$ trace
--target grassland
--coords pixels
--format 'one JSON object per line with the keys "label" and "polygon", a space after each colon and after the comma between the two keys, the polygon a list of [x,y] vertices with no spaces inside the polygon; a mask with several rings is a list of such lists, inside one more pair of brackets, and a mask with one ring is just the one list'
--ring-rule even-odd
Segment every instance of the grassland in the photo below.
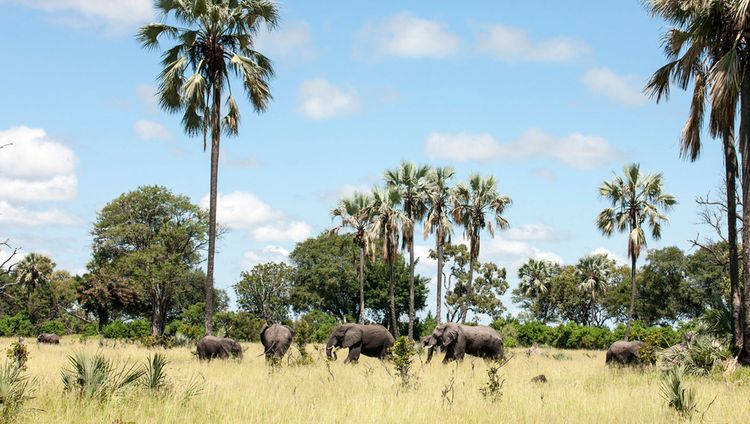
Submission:
{"label": "grassland", "polygon": [[[247,349],[244,361],[219,361],[200,363],[187,347],[163,351],[170,360],[167,370],[173,389],[170,394],[154,395],[142,389],[128,389],[105,403],[78,400],[63,393],[60,373],[67,365],[67,355],[77,351],[100,352],[111,359],[143,363],[153,351],[132,343],[101,347],[96,340],[82,344],[74,337],[65,337],[60,346],[29,344],[28,372],[38,379],[35,396],[19,419],[25,423],[336,423],[450,422],[455,423],[659,423],[685,421],[669,410],[659,394],[659,374],[655,369],[637,370],[608,369],[604,364],[604,351],[567,351],[543,350],[543,354],[527,357],[520,349],[501,371],[504,380],[502,400],[494,403],[484,399],[479,390],[487,381],[487,364],[480,360],[467,360],[461,364],[444,366],[438,360],[424,365],[422,356],[414,361],[415,387],[404,389],[399,385],[391,365],[364,357],[358,365],[344,365],[342,360],[326,365],[319,349],[313,354],[316,364],[308,366],[283,366],[276,370],[269,369],[259,355],[262,350],[260,344],[244,344]],[[693,420],[715,423],[750,423],[750,378],[746,372],[730,377],[715,376],[688,380],[688,386],[695,389],[701,411],[715,398],[715,402],[701,418],[700,412]],[[190,381],[196,378],[204,379],[202,393],[185,400],[183,395]],[[546,384],[531,383],[530,378],[543,373],[550,381]],[[0,338],[3,351],[13,340]]]}

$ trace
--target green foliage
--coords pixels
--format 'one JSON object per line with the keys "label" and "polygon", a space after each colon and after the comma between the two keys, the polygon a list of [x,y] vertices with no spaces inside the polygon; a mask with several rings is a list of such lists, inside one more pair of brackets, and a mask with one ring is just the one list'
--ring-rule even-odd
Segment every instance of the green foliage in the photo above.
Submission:
{"label": "green foliage", "polygon": [[24,404],[34,398],[34,393],[37,380],[29,378],[23,367],[19,367],[14,363],[6,362],[0,369],[0,422],[5,423],[15,422],[17,418],[24,410]]}
{"label": "green foliage", "polygon": [[66,334],[66,327],[62,322],[55,320],[52,321],[48,321],[42,324],[39,328],[39,333],[47,333],[56,334],[60,336]]}
{"label": "green foliage", "polygon": [[501,400],[503,392],[504,379],[500,376],[499,371],[508,361],[504,359],[493,359],[489,364],[487,371],[487,382],[479,390],[483,397],[493,403]]}
{"label": "green foliage", "polygon": [[295,344],[300,355],[300,357],[295,361],[297,365],[308,365],[313,363],[314,361],[310,354],[306,351],[306,346],[310,341],[312,333],[312,329],[308,321],[301,319],[295,323],[294,327],[295,331],[294,340]]}
{"label": "green foliage", "polygon": [[675,348],[664,351],[661,357],[663,366],[668,369],[677,367],[681,367],[685,373],[696,375],[707,375],[717,368],[724,361],[730,357],[730,353],[726,347],[718,340],[709,335],[698,335],[694,341],[685,345],[680,345]]}
{"label": "green foliage", "polygon": [[214,327],[216,334],[221,334],[234,339],[253,342],[259,342],[260,332],[266,321],[261,318],[246,312],[219,312],[214,315]]}
{"label": "green foliage", "polygon": [[9,359],[13,360],[15,367],[21,369],[25,369],[27,362],[29,358],[29,354],[28,347],[22,342],[18,341],[11,344],[6,351],[6,355]]}
{"label": "green foliage", "polygon": [[164,355],[160,353],[156,353],[149,358],[145,367],[141,381],[141,384],[147,389],[153,392],[160,393],[166,393],[171,387],[165,371],[168,361]]}
{"label": "green foliage", "polygon": [[414,357],[416,353],[414,342],[405,336],[400,336],[394,343],[390,350],[393,362],[402,387],[407,387],[412,383],[415,376],[413,375],[411,370]]}
{"label": "green foliage", "polygon": [[335,317],[318,310],[314,310],[303,315],[300,319],[308,322],[311,331],[310,340],[315,343],[325,343],[334,327],[339,324]]}
{"label": "green foliage", "polygon": [[289,302],[292,283],[293,268],[285,263],[270,262],[254,266],[250,272],[241,272],[241,280],[234,287],[237,298],[237,303],[240,310],[245,311],[271,322],[281,322],[288,319],[289,313]]}
{"label": "green foliage", "polygon": [[675,410],[681,417],[690,418],[697,410],[697,406],[693,389],[684,387],[684,381],[685,369],[680,366],[669,369],[663,376],[660,385],[661,396],[667,401],[669,407]]}
{"label": "green foliage", "polygon": [[62,380],[64,392],[74,394],[78,399],[105,401],[121,390],[138,382],[144,376],[144,369],[126,363],[119,367],[114,363],[100,354],[91,355],[82,351],[68,357],[70,368],[62,370]]}
{"label": "green foliage", "polygon": [[110,339],[123,339],[138,340],[150,335],[150,327],[149,323],[143,320],[134,320],[126,323],[118,320],[112,322],[104,327],[102,331],[102,337]]}
{"label": "green foliage", "polygon": [[0,318],[0,334],[5,337],[16,336],[31,337],[34,333],[34,329],[32,323],[23,312],[16,315],[11,317],[7,316]]}

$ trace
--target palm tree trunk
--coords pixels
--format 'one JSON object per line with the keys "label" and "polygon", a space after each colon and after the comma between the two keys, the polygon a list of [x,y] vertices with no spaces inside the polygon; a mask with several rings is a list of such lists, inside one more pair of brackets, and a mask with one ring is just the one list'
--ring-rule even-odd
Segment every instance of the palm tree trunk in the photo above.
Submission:
{"label": "palm tree trunk", "polygon": [[467,318],[468,310],[469,303],[473,300],[473,286],[472,288],[474,265],[474,259],[470,257],[469,266],[469,271],[468,280],[466,288],[465,300],[462,306],[461,317],[460,324],[465,324]]}
{"label": "palm tree trunk", "polygon": [[395,338],[399,338],[399,331],[398,320],[396,315],[395,296],[394,268],[394,266],[392,258],[389,262],[389,293],[390,303],[391,325],[391,330],[392,334]]}
{"label": "palm tree trunk", "polygon": [[364,246],[360,246],[359,275],[359,289],[360,305],[359,324],[364,324],[365,317],[364,315],[365,311],[364,288],[364,270],[365,254],[365,250]]}
{"label": "palm tree trunk", "polygon": [[634,307],[636,292],[636,263],[637,259],[633,251],[631,254],[631,291],[630,302],[627,321],[626,329],[624,337],[624,341],[629,341],[630,334],[632,325],[632,319],[634,311]]}
{"label": "palm tree trunk", "polygon": [[743,344],[738,359],[742,364],[750,364],[750,65],[745,64],[743,68],[743,77],[741,85],[740,114],[739,145],[741,157],[741,178],[743,209],[742,247],[743,251],[743,287],[741,295]]}
{"label": "palm tree trunk", "polygon": [[442,235],[442,231],[438,230],[436,241],[437,261],[437,285],[436,292],[437,290],[436,299],[436,324],[440,326],[441,320],[442,289],[443,256]]}
{"label": "palm tree trunk", "polygon": [[413,229],[412,231],[411,241],[409,244],[409,311],[408,334],[409,340],[414,340],[414,331],[415,309],[415,301],[414,278],[415,259],[413,237]]}
{"label": "palm tree trunk", "polygon": [[205,287],[205,335],[212,335],[212,324],[214,308],[213,301],[214,270],[216,230],[217,191],[220,144],[220,122],[221,92],[220,87],[216,85],[213,92],[213,102],[211,122],[212,135],[211,152],[210,189],[209,222],[209,231],[208,250],[207,267]]}
{"label": "palm tree trunk", "polygon": [[725,176],[727,211],[727,221],[729,252],[729,268],[731,300],[732,330],[732,345],[738,352],[742,345],[741,296],[740,291],[738,262],[737,227],[736,185],[737,171],[737,159],[733,135],[726,135],[723,139],[725,170]]}

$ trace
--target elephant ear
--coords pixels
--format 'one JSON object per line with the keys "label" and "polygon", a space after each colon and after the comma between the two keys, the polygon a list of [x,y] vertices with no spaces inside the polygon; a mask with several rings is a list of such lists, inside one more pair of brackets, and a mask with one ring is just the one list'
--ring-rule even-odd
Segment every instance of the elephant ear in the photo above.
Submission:
{"label": "elephant ear", "polygon": [[362,342],[363,333],[361,329],[357,328],[350,328],[345,334],[344,339],[342,344],[342,348],[350,348],[355,345]]}
{"label": "elephant ear", "polygon": [[446,327],[442,337],[443,341],[443,347],[446,347],[458,340],[458,332],[455,328],[451,326],[452,327]]}
{"label": "elephant ear", "polygon": [[260,339],[263,340],[264,334],[270,327],[267,322],[262,328],[260,334]]}

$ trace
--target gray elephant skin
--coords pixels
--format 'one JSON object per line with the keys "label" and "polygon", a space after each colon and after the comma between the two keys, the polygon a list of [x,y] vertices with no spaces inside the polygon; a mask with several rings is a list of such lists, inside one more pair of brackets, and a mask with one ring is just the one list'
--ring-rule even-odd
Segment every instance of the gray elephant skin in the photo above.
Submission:
{"label": "gray elephant skin", "polygon": [[360,354],[370,357],[373,357],[382,359],[389,355],[388,349],[393,346],[395,340],[385,327],[378,325],[343,324],[334,328],[329,337],[326,347],[326,354],[329,359],[337,360],[334,348],[349,348],[349,353],[344,363],[354,362],[358,361]]}
{"label": "gray elephant skin", "polygon": [[59,344],[60,340],[60,338],[58,335],[54,334],[43,333],[43,334],[38,335],[37,339],[37,343],[48,344]]}
{"label": "gray elephant skin", "polygon": [[212,336],[205,336],[197,343],[197,354],[200,360],[209,360],[216,358],[225,359],[232,357],[242,358],[243,354],[241,345],[236,341],[230,338],[223,338]]}
{"label": "gray elephant skin", "polygon": [[444,364],[454,360],[462,361],[466,354],[482,358],[500,359],[504,357],[504,348],[502,339],[495,330],[487,326],[470,326],[454,323],[446,323],[436,327],[427,342],[428,354],[428,360],[432,358],[431,351],[438,347],[445,351]]}
{"label": "gray elephant skin", "polygon": [[638,363],[640,355],[640,349],[645,346],[645,343],[641,341],[615,341],[609,348],[606,354],[605,364],[620,364],[625,365]]}
{"label": "gray elephant skin", "polygon": [[266,324],[262,329],[260,335],[260,340],[264,348],[264,352],[267,360],[275,359],[279,359],[284,356],[291,345],[295,332],[292,328],[286,325],[273,324],[271,325]]}

